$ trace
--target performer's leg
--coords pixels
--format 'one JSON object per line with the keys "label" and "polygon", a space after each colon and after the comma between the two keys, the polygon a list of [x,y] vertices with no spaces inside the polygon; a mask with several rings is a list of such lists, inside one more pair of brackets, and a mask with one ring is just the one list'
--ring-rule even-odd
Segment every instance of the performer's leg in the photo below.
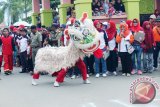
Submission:
{"label": "performer's leg", "polygon": [[39,73],[34,73],[33,75],[33,79],[39,79],[39,75],[40,77]]}
{"label": "performer's leg", "polygon": [[40,76],[39,73],[34,73],[32,77],[32,85],[37,85],[39,84],[35,81],[38,80]]}
{"label": "performer's leg", "polygon": [[82,74],[82,78],[83,78],[85,84],[89,84],[90,82],[87,78],[87,72],[85,63],[80,59],[76,62],[76,66],[78,67]]}
{"label": "performer's leg", "polygon": [[76,62],[76,66],[78,67],[82,74],[83,80],[86,80],[87,78],[87,72],[85,63],[80,59]]}
{"label": "performer's leg", "polygon": [[66,73],[67,73],[65,69],[61,69],[58,74],[56,80],[56,81],[60,83],[64,82],[64,80]]}
{"label": "performer's leg", "polygon": [[59,83],[60,83],[64,82],[64,79],[67,72],[66,71],[68,70],[62,69],[58,72],[58,74],[56,80],[54,83],[55,88],[56,87],[59,87]]}

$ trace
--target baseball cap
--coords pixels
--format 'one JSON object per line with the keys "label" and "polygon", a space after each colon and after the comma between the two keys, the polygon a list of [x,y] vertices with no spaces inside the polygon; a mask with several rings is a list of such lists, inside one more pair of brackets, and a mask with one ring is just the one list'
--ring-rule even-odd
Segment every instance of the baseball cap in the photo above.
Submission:
{"label": "baseball cap", "polygon": [[153,15],[150,15],[150,19],[156,19],[156,17],[153,13]]}

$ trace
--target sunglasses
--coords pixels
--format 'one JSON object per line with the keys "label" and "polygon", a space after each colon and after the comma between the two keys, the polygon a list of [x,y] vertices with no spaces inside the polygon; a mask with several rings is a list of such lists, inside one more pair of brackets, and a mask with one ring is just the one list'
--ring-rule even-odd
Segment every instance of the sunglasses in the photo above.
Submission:
{"label": "sunglasses", "polygon": [[139,23],[137,22],[132,22],[135,23]]}

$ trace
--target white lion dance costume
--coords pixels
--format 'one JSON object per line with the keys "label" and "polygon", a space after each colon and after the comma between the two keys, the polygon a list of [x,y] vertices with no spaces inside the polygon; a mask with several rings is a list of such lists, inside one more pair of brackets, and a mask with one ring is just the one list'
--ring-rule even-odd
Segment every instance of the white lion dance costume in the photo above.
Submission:
{"label": "white lion dance costume", "polygon": [[33,77],[32,82],[33,85],[37,85],[36,80],[39,79],[39,72],[41,71],[45,71],[51,74],[51,75],[55,73],[56,72],[58,72],[57,77],[54,83],[54,86],[57,87],[59,86],[59,83],[62,83],[67,72],[67,69],[71,67],[76,65],[80,70],[82,74],[83,79],[83,83],[88,84],[90,83],[88,79],[87,78],[87,73],[86,66],[83,61],[82,61],[85,55],[89,55],[94,53],[97,57],[102,55],[98,48],[100,44],[98,35],[100,35],[94,26],[92,20],[88,19],[87,17],[87,13],[84,13],[82,18],[80,20],[76,20],[72,21],[72,23],[65,31],[65,33],[66,35],[67,33],[71,40],[71,42],[68,46],[62,47],[45,47],[38,50],[35,60],[35,65]]}

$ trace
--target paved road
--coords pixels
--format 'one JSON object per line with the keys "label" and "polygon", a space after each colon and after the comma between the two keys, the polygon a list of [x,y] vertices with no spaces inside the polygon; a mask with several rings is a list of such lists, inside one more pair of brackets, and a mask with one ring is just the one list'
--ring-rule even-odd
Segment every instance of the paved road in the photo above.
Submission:
{"label": "paved road", "polygon": [[[55,78],[53,78],[49,76],[42,76],[39,81],[40,84],[37,86],[32,86],[31,83],[31,76],[28,74],[19,74],[20,69],[19,68],[15,68],[14,73],[13,75],[7,76],[5,76],[2,72],[1,76],[2,80],[0,80],[0,107],[142,107],[142,106],[143,105],[133,105],[129,103],[129,90],[132,82],[136,79],[143,76],[137,76],[137,75],[129,77],[117,76],[118,77],[111,76],[104,78],[99,78],[91,77],[89,78],[92,83],[93,84],[85,85],[87,84],[82,84],[82,82],[81,78],[78,78],[73,80],[69,78],[65,78],[65,83],[61,84],[61,87],[57,88],[53,87],[53,82]],[[158,91],[156,97],[156,98],[152,103],[145,105],[144,104],[143,107],[158,107],[160,106],[160,94]],[[147,76],[153,77],[157,82],[160,86],[160,70],[157,72],[152,73],[154,74],[144,74]]]}

